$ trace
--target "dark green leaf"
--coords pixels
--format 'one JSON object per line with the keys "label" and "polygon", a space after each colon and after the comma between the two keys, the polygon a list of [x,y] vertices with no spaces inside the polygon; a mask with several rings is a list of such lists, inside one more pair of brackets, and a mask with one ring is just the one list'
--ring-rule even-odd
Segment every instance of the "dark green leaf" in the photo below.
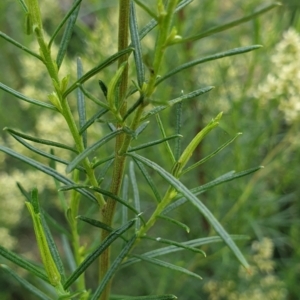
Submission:
{"label": "dark green leaf", "polygon": [[[42,171],[42,172],[47,174],[61,182],[68,185],[72,184],[73,186],[74,182],[66,177],[59,173],[55,170],[36,161],[32,159],[15,152],[12,150],[6,147],[0,145],[0,151],[2,151],[7,154],[20,160],[30,165],[36,169]],[[97,203],[98,203],[96,198],[89,192],[83,189],[78,189],[77,191],[88,198],[89,199]]]}
{"label": "dark green leaf", "polygon": [[83,216],[80,215],[76,217],[78,219],[87,223],[91,225],[105,230],[109,232],[112,232],[113,230],[113,228],[104,223],[97,220],[93,219]]}
{"label": "dark green leaf", "polygon": [[79,88],[86,97],[93,101],[93,102],[101,107],[109,110],[109,108],[108,104],[105,103],[99,100],[89,92],[81,85],[78,85]]}
{"label": "dark green leaf", "polygon": [[219,26],[214,27],[210,29],[195,35],[185,38],[180,41],[180,43],[191,42],[211,35],[216,33],[221,32],[236,26],[243,23],[247,22],[255,18],[260,15],[265,13],[272,9],[281,5],[281,3],[279,2],[275,2],[249,15],[233,21],[227,23]]}
{"label": "dark green leaf", "polygon": [[[29,49],[13,39],[1,31],[0,32],[0,37],[4,39],[18,48],[33,56],[37,58],[41,61],[43,62],[43,58],[41,56],[34,52]],[[36,101],[38,100],[35,100],[31,99],[31,100]],[[24,99],[23,99],[23,100],[27,101]],[[20,98],[19,96],[18,98]],[[29,102],[28,100],[27,102]]]}
{"label": "dark green leaf", "polygon": [[[168,217],[167,217],[163,215],[159,215],[158,218],[159,218],[172,223],[182,228],[188,233],[190,232],[190,228],[186,225],[184,223],[180,222],[175,219]],[[164,214],[164,211],[163,212]]]}
{"label": "dark green leaf", "polygon": [[[139,213],[141,210],[140,199],[139,194],[138,185],[135,174],[134,167],[134,163],[131,161],[129,165],[129,177],[132,185],[133,197],[134,202],[135,206],[135,208]],[[137,232],[140,228],[140,219],[137,219],[136,224],[136,230]]]}
{"label": "dark green leaf", "polygon": [[141,260],[151,263],[155,265],[169,269],[172,271],[177,271],[196,278],[201,280],[203,278],[197,274],[186,269],[160,260],[153,258],[148,257],[143,255],[134,255],[134,257],[138,258]]}
{"label": "dark green leaf", "polygon": [[110,110],[106,109],[103,109],[101,110],[94,115],[80,128],[79,133],[81,134],[90,126],[99,118]]}
{"label": "dark green leaf", "polygon": [[50,49],[53,42],[59,32],[66,22],[72,15],[76,8],[80,5],[82,0],[76,0],[73,5],[69,11],[65,16],[56,29],[51,37],[49,42],[48,47]]}
{"label": "dark green leaf", "polygon": [[124,49],[111,56],[103,62],[98,65],[89,71],[78,80],[74,83],[71,86],[63,95],[64,98],[69,94],[75,89],[77,88],[77,86],[82,84],[95,75],[103,69],[111,64],[117,60],[122,56],[127,54],[133,51],[133,49],[131,48],[127,48],[125,49]]}
{"label": "dark green leaf", "polygon": [[123,132],[123,129],[118,129],[120,130],[117,130],[108,134],[98,141],[96,142],[92,145],[88,147],[82,152],[77,156],[76,156],[74,160],[70,162],[66,169],[66,173],[69,173],[75,169],[77,165],[89,155],[96,150],[112,139],[118,135]]}
{"label": "dark green leaf", "polygon": [[32,274],[40,278],[48,283],[49,283],[49,280],[43,268],[37,266],[18,255],[8,250],[1,246],[0,247],[0,255],[22,268],[26,270]]}
{"label": "dark green leaf", "polygon": [[68,17],[65,19],[63,19],[64,23],[68,19],[68,22],[64,31],[61,41],[56,59],[56,63],[58,68],[59,69],[66,53],[73,31],[78,15],[80,9],[80,5],[80,1],[77,6],[74,9],[74,4],[70,11],[72,11],[70,15],[67,14]]}
{"label": "dark green leaf", "polygon": [[172,70],[168,73],[157,80],[156,85],[160,84],[162,82],[168,78],[184,70],[189,68],[206,62],[215,60],[230,56],[236,55],[252,51],[258,49],[262,47],[261,45],[251,45],[253,46],[248,46],[244,47],[236,48],[222,52],[212,55],[195,60],[184,64],[179,66]]}
{"label": "dark green leaf", "polygon": [[102,242],[100,246],[85,258],[85,259],[73,273],[68,279],[64,285],[64,289],[68,289],[73,282],[95,261],[101,254],[104,250],[108,248],[117,238],[125,232],[132,227],[135,222],[135,219],[128,221],[127,223],[116,230],[110,233],[106,239]]}
{"label": "dark green leaf", "polygon": [[61,143],[55,142],[48,140],[38,138],[22,133],[10,128],[6,127],[2,130],[7,131],[12,135],[13,134],[22,138],[38,143],[51,146],[60,148],[72,151],[73,152],[77,153],[79,152],[75,149],[71,147]]}
{"label": "dark green leaf", "polygon": [[[13,133],[9,131],[8,131],[14,138],[24,146],[30,150],[40,155],[48,158],[57,162],[59,162],[65,165],[68,165],[69,163],[69,162],[54,155],[38,149],[34,147],[28,143],[24,141],[24,140]],[[83,172],[86,172],[85,169],[79,166],[78,165],[77,169]]]}
{"label": "dark green leaf", "polygon": [[144,120],[149,117],[155,115],[159,112],[165,109],[174,105],[175,104],[185,100],[191,99],[198,96],[208,92],[212,90],[215,87],[211,86],[209,86],[204,88],[196,90],[190,93],[186,94],[174,99],[167,102],[167,105],[156,106],[155,108],[147,112],[142,115],[141,121]]}
{"label": "dark green leaf", "polygon": [[134,147],[129,149],[128,152],[132,152],[136,151],[149,147],[163,143],[169,140],[174,139],[182,138],[182,135],[177,134],[175,135],[174,135],[150,142]]}
{"label": "dark green leaf", "polygon": [[26,3],[25,4],[24,0],[17,0],[21,3],[20,4],[25,12],[26,12],[27,14],[28,10]]}
{"label": "dark green leaf", "polygon": [[141,296],[132,297],[134,296],[128,296],[114,295],[110,296],[110,299],[113,300],[174,300],[178,298],[174,295],[168,294],[164,294],[166,295],[159,295]]}
{"label": "dark green leaf", "polygon": [[1,89],[18,98],[27,102],[38,106],[56,111],[58,111],[56,107],[51,104],[46,103],[30,98],[7,86],[0,82],[0,89]]}
{"label": "dark green leaf", "polygon": [[145,178],[155,197],[158,203],[161,202],[161,197],[156,187],[156,186],[148,172],[145,168],[143,164],[138,161],[135,161],[140,170]]}
{"label": "dark green leaf", "polygon": [[51,300],[51,298],[49,297],[26,280],[22,278],[18,275],[6,265],[1,264],[0,267],[13,277],[25,288],[30,292],[40,299],[45,300]]}
{"label": "dark green leaf", "polygon": [[118,268],[131,249],[136,239],[136,235],[134,235],[125,245],[120,253],[114,261],[102,280],[96,290],[91,299],[91,300],[95,300],[99,299],[100,296],[105,287],[111,278],[116,272]]}
{"label": "dark green leaf", "polygon": [[184,185],[177,179],[161,167],[152,161],[149,160],[144,157],[140,156],[136,154],[132,154],[128,153],[127,155],[131,156],[140,161],[159,173],[170,185],[190,201],[202,214],[212,226],[215,230],[222,238],[235,255],[240,262],[245,268],[250,268],[246,260],[230,236],[214,216],[200,200]]}
{"label": "dark green leaf", "polygon": [[[77,88],[77,104],[79,120],[79,127],[81,128],[85,125],[86,121],[86,115],[85,98],[80,88]],[[83,69],[81,60],[78,56],[77,61],[77,77],[78,79],[82,77],[83,73]],[[87,146],[87,132],[85,131],[82,132],[82,138],[85,149]]]}
{"label": "dark green leaf", "polygon": [[136,65],[137,78],[140,89],[142,86],[145,81],[145,72],[142,57],[142,52],[139,35],[138,32],[138,27],[135,8],[134,3],[133,1],[130,1],[130,24],[131,42],[134,49],[135,49],[134,53],[135,67]]}

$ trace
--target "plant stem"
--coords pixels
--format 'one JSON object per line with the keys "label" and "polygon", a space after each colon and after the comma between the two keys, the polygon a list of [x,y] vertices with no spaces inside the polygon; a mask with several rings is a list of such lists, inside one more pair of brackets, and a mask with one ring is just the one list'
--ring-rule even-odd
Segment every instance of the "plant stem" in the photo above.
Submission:
{"label": "plant stem", "polygon": [[[110,190],[114,195],[118,195],[121,187],[124,172],[126,156],[118,154],[124,142],[127,138],[126,134],[122,134],[116,137],[115,150],[115,157],[112,180]],[[130,0],[119,0],[119,17],[118,40],[118,51],[125,49],[128,45],[129,31],[129,22]],[[120,112],[121,117],[125,114],[127,107],[125,98],[128,84],[128,66],[126,66],[122,74],[119,90],[119,101],[116,105]],[[108,198],[106,206],[102,211],[103,217],[103,222],[110,226],[111,226],[115,210],[116,203],[114,199]],[[100,257],[100,266],[99,279],[102,280],[110,267],[110,246]],[[111,282],[109,282],[103,292],[100,298],[102,300],[108,300],[111,287]],[[118,62],[118,67],[120,67],[123,62],[127,61],[128,56],[123,55]],[[103,229],[101,237],[102,242],[107,236],[108,232]],[[123,127],[123,123],[118,123],[117,128]]]}

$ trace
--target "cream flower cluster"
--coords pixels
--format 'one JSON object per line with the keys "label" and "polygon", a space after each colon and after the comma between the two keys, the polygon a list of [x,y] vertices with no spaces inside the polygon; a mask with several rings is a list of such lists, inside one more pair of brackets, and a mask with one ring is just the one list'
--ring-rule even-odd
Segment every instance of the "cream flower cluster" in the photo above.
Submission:
{"label": "cream flower cluster", "polygon": [[286,122],[291,125],[292,123],[300,121],[300,41],[300,35],[293,29],[291,28],[283,34],[283,39],[275,46],[275,52],[271,57],[272,66],[271,71],[268,75],[265,82],[258,86],[258,90],[255,94],[256,98],[260,101],[263,106],[272,105],[272,101],[275,101],[275,104],[282,113]]}

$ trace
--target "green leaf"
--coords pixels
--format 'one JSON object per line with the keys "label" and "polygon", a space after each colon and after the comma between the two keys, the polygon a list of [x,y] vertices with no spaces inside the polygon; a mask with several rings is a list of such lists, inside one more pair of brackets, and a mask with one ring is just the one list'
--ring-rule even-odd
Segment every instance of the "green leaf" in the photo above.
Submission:
{"label": "green leaf", "polygon": [[80,128],[79,133],[81,134],[89,127],[95,122],[97,122],[95,121],[110,110],[107,109],[103,109],[101,110],[94,115]]}
{"label": "green leaf", "polygon": [[168,137],[165,137],[161,139],[150,142],[143,144],[140,145],[129,149],[128,152],[132,152],[140,150],[146,148],[163,143],[170,140],[175,139],[182,138],[182,135],[176,134]]}
{"label": "green leaf", "polygon": [[90,146],[88,147],[82,152],[77,156],[76,156],[74,160],[70,162],[66,169],[66,173],[69,173],[75,169],[77,165],[89,155],[93,152],[118,135],[123,132],[123,129],[119,129],[115,131],[108,134],[101,139]]}
{"label": "green leaf", "polygon": [[128,48],[124,49],[111,56],[103,62],[98,65],[89,71],[78,80],[74,83],[69,88],[63,95],[64,99],[69,94],[75,89],[77,88],[77,86],[82,84],[108,66],[117,60],[122,56],[127,54],[133,51],[133,48]]}
{"label": "green leaf", "polygon": [[27,14],[28,10],[26,3],[25,4],[24,0],[18,0],[24,11],[25,12],[26,12]]}
{"label": "green leaf", "polygon": [[128,222],[124,225],[109,234],[97,249],[87,256],[84,260],[67,280],[64,285],[64,290],[68,289],[71,285],[100,255],[106,249],[121,235],[132,227],[136,220],[137,219],[133,219]]}
{"label": "green leaf", "polygon": [[51,146],[52,147],[56,147],[72,151],[73,152],[77,153],[79,152],[75,149],[71,147],[61,143],[55,142],[48,140],[38,138],[22,133],[10,128],[6,127],[2,130],[7,131],[12,135],[14,134],[15,135],[25,139],[28,140],[38,143]]}
{"label": "green leaf", "polygon": [[195,150],[199,144],[208,133],[212,130],[219,125],[219,122],[222,116],[222,113],[220,113],[206,125],[192,140],[185,149],[176,163],[173,169],[173,173],[175,177],[176,177],[180,176],[183,169],[189,160]]}
{"label": "green leaf", "polygon": [[157,21],[157,17],[155,13],[151,11],[151,9],[145,5],[146,4],[138,0],[134,0],[135,3],[139,6],[150,15],[153,19]]}
{"label": "green leaf", "polygon": [[[140,198],[139,195],[138,185],[135,174],[134,167],[134,163],[131,161],[129,165],[129,177],[132,185],[133,197],[135,208],[138,212],[141,212]],[[136,231],[138,231],[140,227],[140,219],[137,219],[136,226]]]}
{"label": "green leaf", "polygon": [[68,263],[70,271],[73,272],[74,272],[77,266],[76,263],[70,243],[68,239],[65,235],[62,235],[62,245],[66,259],[67,263]]}
{"label": "green leaf", "polygon": [[123,122],[127,119],[130,114],[132,113],[143,103],[144,99],[144,95],[142,94],[141,94],[137,101],[128,109],[123,117]]}
{"label": "green leaf", "polygon": [[[0,32],[0,37],[4,39],[8,42],[12,44],[18,48],[22,50],[36,58],[43,62],[43,58],[41,56],[34,52],[29,49],[13,39],[1,31]],[[38,100],[33,100],[36,101]]]}
{"label": "green leaf", "polygon": [[18,275],[6,265],[1,264],[0,267],[7,273],[11,275],[15,279],[26,289],[40,299],[45,300],[51,300],[51,298],[49,297],[26,280],[22,278]]}
{"label": "green leaf", "polygon": [[[80,88],[78,88],[77,91],[77,104],[79,119],[79,127],[81,128],[85,125],[86,121],[86,115],[85,98]],[[77,77],[78,79],[82,77],[83,73],[83,69],[81,60],[78,56],[77,61]],[[85,149],[87,146],[87,132],[85,131],[82,132],[82,138]]]}
{"label": "green leaf", "polygon": [[182,43],[195,41],[208,36],[212,35],[216,33],[221,32],[234,27],[241,24],[249,21],[259,16],[260,15],[265,13],[274,8],[283,5],[279,2],[275,2],[261,9],[260,9],[253,13],[249,15],[233,21],[227,23],[219,26],[216,26],[210,29],[195,35],[185,38],[184,38],[179,42]]}
{"label": "green leaf", "polygon": [[[65,184],[70,185],[74,184],[74,182],[66,177],[59,173],[55,170],[36,161],[32,159],[22,155],[6,147],[0,145],[0,151],[1,151],[28,164],[38,170],[51,176],[52,177]],[[97,203],[98,203],[96,198],[89,192],[83,189],[78,189],[77,191],[88,198],[89,199]]]}
{"label": "green leaf", "polygon": [[24,269],[48,283],[49,283],[49,281],[48,277],[43,268],[35,265],[24,258],[8,250],[1,246],[0,247],[0,255],[2,256],[13,263]]}
{"label": "green leaf", "polygon": [[155,265],[169,269],[172,271],[177,271],[189,276],[194,277],[201,280],[203,278],[197,274],[186,269],[175,265],[153,258],[148,257],[143,255],[132,255],[135,257],[140,259],[141,260],[151,263]]}
{"label": "green leaf", "polygon": [[142,57],[142,52],[139,35],[138,32],[138,27],[135,8],[133,1],[130,1],[130,24],[129,22],[130,27],[131,41],[132,45],[135,50],[134,53],[134,57],[137,75],[138,84],[141,89],[145,80],[145,72]]}
{"label": "green leaf", "polygon": [[61,277],[61,281],[62,283],[65,282],[65,273],[63,264],[61,259],[56,245],[44,215],[44,213],[42,210],[40,217],[41,217],[41,221],[44,231],[47,241],[49,249],[51,253],[53,259]]}
{"label": "green leaf", "polygon": [[[180,103],[175,104],[176,116],[176,134],[180,136],[182,124],[182,102],[178,102]],[[177,161],[179,158],[181,154],[181,145],[182,141],[180,139],[176,139],[175,142],[174,152],[175,160]]]}
{"label": "green leaf", "polygon": [[138,161],[135,161],[137,165],[142,173],[147,182],[153,193],[155,197],[157,202],[160,203],[161,201],[161,197],[158,190],[157,190],[156,186],[148,172],[143,165],[143,164]]}
{"label": "green leaf", "polygon": [[234,137],[226,142],[209,155],[205,157],[191,166],[187,168],[182,171],[182,175],[197,167],[213,157],[226,147],[231,143],[239,136],[243,133],[237,133]]}
{"label": "green leaf", "polygon": [[214,88],[213,86],[209,86],[204,88],[196,90],[190,93],[186,94],[174,99],[167,102],[168,104],[169,105],[165,105],[157,106],[153,109],[147,112],[142,115],[141,120],[142,121],[151,116],[155,115],[159,112],[167,108],[172,106],[177,103],[181,102],[185,100],[191,99],[198,96],[206,93],[210,91]]}
{"label": "green leaf", "polygon": [[258,49],[262,47],[261,45],[252,45],[250,46],[236,48],[222,52],[204,57],[199,59],[197,59],[179,66],[172,70],[168,73],[160,78],[156,81],[156,86],[168,78],[184,70],[189,68],[206,62],[215,60],[230,56],[236,55],[249,52]]}
{"label": "green leaf", "polygon": [[98,81],[98,82],[102,92],[105,98],[107,98],[107,94],[108,90],[107,92],[107,87],[105,83],[101,80]]}
{"label": "green leaf", "polygon": [[96,290],[91,299],[91,300],[95,300],[99,299],[99,298],[102,293],[102,292],[109,281],[116,272],[118,268],[131,249],[136,239],[136,235],[134,235],[125,245],[120,253],[114,261],[102,280]]}
{"label": "green leaf", "polygon": [[157,295],[139,296],[135,296],[137,297],[130,296],[114,295],[110,296],[110,299],[113,300],[174,300],[178,298],[174,295],[168,294],[164,294],[166,295]]}
{"label": "green leaf", "polygon": [[165,220],[174,224],[182,228],[188,233],[190,232],[190,228],[186,225],[184,223],[180,222],[175,219],[168,217],[167,217],[163,215],[158,215],[157,217],[161,219]]}
{"label": "green leaf", "polygon": [[26,96],[11,88],[7,86],[0,82],[0,89],[1,89],[14,96],[24,101],[38,106],[56,111],[58,111],[56,107],[51,104],[45,103],[34,99]]}
{"label": "green leaf", "polygon": [[113,228],[104,223],[97,220],[93,219],[83,216],[80,215],[76,217],[78,219],[87,223],[91,225],[105,230],[109,232],[112,232],[113,230]]}
{"label": "green leaf", "polygon": [[206,256],[205,252],[200,249],[193,247],[187,246],[186,244],[177,242],[172,240],[165,239],[158,237],[159,238],[154,238],[147,236],[142,237],[144,238],[159,242],[160,243],[172,245],[176,247],[182,248],[186,250],[188,250],[192,252],[202,254],[205,258]]}
{"label": "green leaf", "polygon": [[79,88],[86,97],[93,101],[93,102],[101,107],[106,109],[109,110],[109,106],[105,103],[99,100],[89,92],[81,85],[78,85]]}
{"label": "green leaf", "polygon": [[59,189],[62,191],[65,191],[73,189],[81,189],[83,188],[90,189],[115,200],[123,205],[127,207],[137,215],[144,221],[137,210],[126,202],[110,192],[105,190],[98,187],[84,185],[72,184],[70,185],[63,186]]}
{"label": "green leaf", "polygon": [[100,184],[104,179],[107,173],[107,172],[111,166],[114,160],[112,159],[113,160],[108,160],[105,165],[101,170],[98,176],[97,181],[99,184],[100,186]]}
{"label": "green leaf", "polygon": [[71,235],[67,229],[63,226],[58,223],[51,215],[44,211],[43,210],[43,214],[45,218],[52,228],[53,228],[58,232],[68,237],[69,238],[71,238]]}
{"label": "green leaf", "polygon": [[[78,15],[80,8],[80,1],[77,6],[74,9],[74,4],[71,10],[71,15],[67,14],[68,18],[67,18],[63,19],[64,23],[68,19],[68,22],[64,31],[61,41],[56,59],[56,63],[58,68],[59,69],[66,53],[73,31]],[[57,34],[56,32],[55,35]]]}
{"label": "green leaf", "polygon": [[65,16],[56,29],[51,37],[49,42],[48,47],[50,49],[53,42],[59,32],[66,22],[72,15],[76,8],[80,5],[82,0],[76,0],[73,5],[69,11]]}
{"label": "green leaf", "polygon": [[[183,244],[190,247],[197,247],[208,244],[213,243],[220,242],[224,241],[218,236],[213,236],[215,237],[200,238],[192,240],[185,242],[181,243]],[[151,258],[155,257],[169,254],[175,252],[181,251],[184,249],[174,246],[169,246],[167,247],[166,247],[150,251],[142,254],[144,256],[150,257]],[[122,264],[122,268],[141,261],[141,259],[134,257],[132,257]],[[248,237],[237,235],[231,235],[231,238],[236,240],[241,239],[248,239]]]}
{"label": "green leaf", "polygon": [[198,209],[224,241],[232,251],[240,262],[245,268],[250,268],[246,260],[228,233],[227,233],[222,226],[214,216],[200,200],[185,186],[177,179],[161,167],[155,163],[149,160],[144,157],[134,154],[128,153],[127,155],[135,158],[159,173],[171,186],[185,197]]}
{"label": "green leaf", "polygon": [[[65,165],[68,165],[69,163],[69,162],[54,155],[38,149],[34,147],[28,143],[24,141],[24,140],[13,133],[9,131],[8,131],[11,135],[13,137],[24,146],[35,153],[36,153],[44,157],[46,157],[57,162],[59,162]],[[86,172],[85,169],[79,166],[78,165],[77,169],[83,172]]]}
{"label": "green leaf", "polygon": [[[129,180],[127,174],[125,174],[124,177],[122,185],[122,189],[121,194],[124,201],[128,202],[129,197],[128,192],[129,194]],[[126,223],[128,220],[128,208],[126,206],[122,205],[122,224]]]}

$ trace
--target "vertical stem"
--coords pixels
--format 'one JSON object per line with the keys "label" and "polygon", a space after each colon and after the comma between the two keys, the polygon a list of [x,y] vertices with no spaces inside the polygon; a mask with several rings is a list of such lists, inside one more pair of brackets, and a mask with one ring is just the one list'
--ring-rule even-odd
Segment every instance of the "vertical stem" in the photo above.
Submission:
{"label": "vertical stem", "polygon": [[[120,191],[124,172],[125,162],[125,155],[119,155],[120,150],[126,137],[125,133],[121,135],[117,136],[115,146],[115,157],[112,181],[110,190],[113,194],[118,195]],[[129,27],[130,0],[119,0],[119,17],[118,40],[118,51],[125,49],[128,45]],[[121,116],[123,116],[127,109],[126,100],[125,100],[128,82],[128,66],[126,66],[121,78],[119,90],[119,95],[120,103],[117,103],[117,107],[120,111]],[[102,211],[103,215],[103,222],[111,226],[115,210],[116,203],[114,199],[108,198],[106,206]],[[110,266],[110,246],[100,257],[100,281],[102,280]],[[100,298],[102,300],[108,300],[111,287],[111,281],[106,287]],[[128,56],[122,56],[118,62],[118,66],[128,59]],[[103,230],[101,237],[102,242],[107,236],[108,232]],[[122,123],[117,124],[117,128],[122,127]]]}

